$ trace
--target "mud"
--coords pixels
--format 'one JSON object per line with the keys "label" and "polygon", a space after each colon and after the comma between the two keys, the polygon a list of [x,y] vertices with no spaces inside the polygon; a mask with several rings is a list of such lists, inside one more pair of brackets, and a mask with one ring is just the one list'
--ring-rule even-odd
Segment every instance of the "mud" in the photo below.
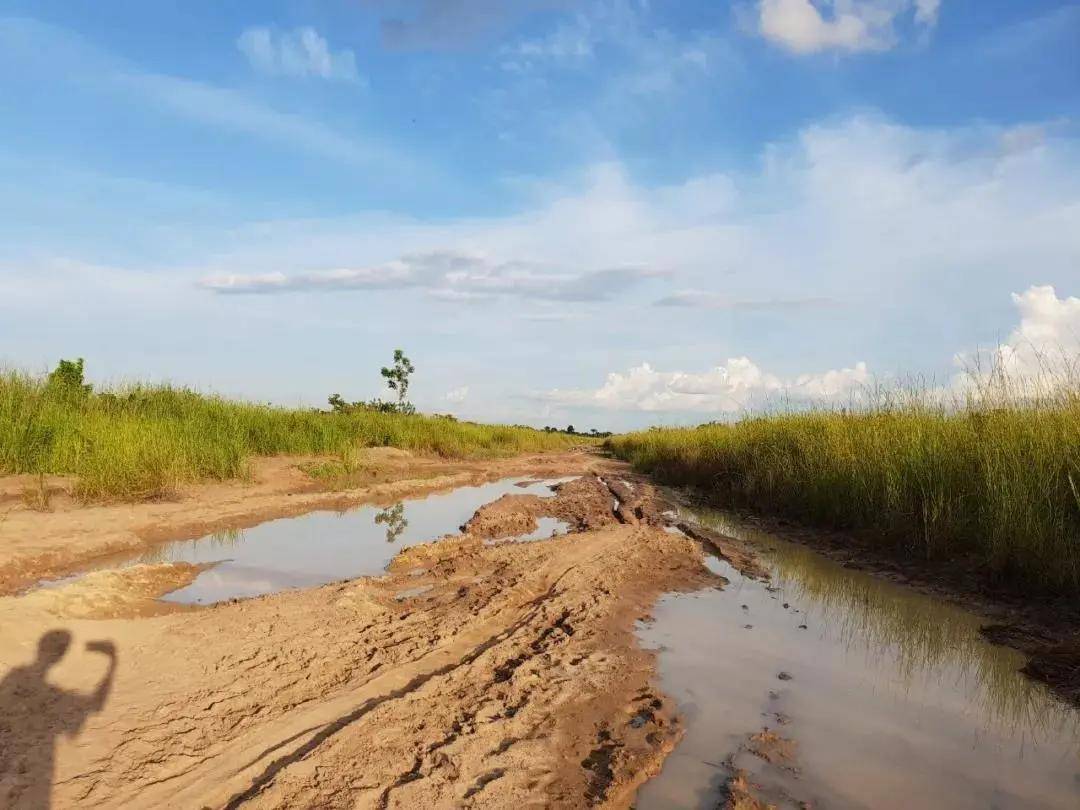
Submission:
{"label": "mud", "polygon": [[[653,656],[634,644],[633,627],[661,594],[715,584],[696,542],[669,534],[639,518],[633,526],[618,521],[601,459],[567,456],[534,470],[548,477],[595,465],[600,473],[563,484],[554,497],[510,496],[530,519],[555,515],[575,531],[541,542],[488,544],[489,534],[522,524],[505,503],[474,520],[479,529],[402,550],[385,575],[198,608],[168,605],[156,598],[199,573],[193,566],[151,565],[95,572],[79,580],[0,600],[0,672],[18,672],[23,692],[40,637],[60,627],[71,636],[67,652],[39,680],[34,724],[6,710],[0,729],[0,806],[24,804],[47,761],[55,807],[386,807],[629,806],[634,793],[674,747],[682,729],[671,704],[654,686]],[[106,678],[97,651],[105,639],[115,649],[116,675]],[[105,683],[107,698],[95,703]]]}
{"label": "mud", "polygon": [[[727,633],[699,632],[688,646],[726,664],[728,681],[744,685],[753,698],[721,707],[722,722],[747,715],[736,736],[706,751],[695,764],[711,771],[707,807],[798,807],[822,794],[821,738],[805,737],[815,715],[791,697],[824,690],[809,666],[773,665],[751,675],[732,633],[763,641],[771,623],[750,594],[784,615],[786,645],[812,644],[818,623],[785,600],[751,541],[674,516],[669,497],[620,464],[583,452],[465,464],[378,450],[362,458],[360,471],[330,488],[311,477],[312,459],[270,459],[256,463],[251,481],[191,488],[170,502],[81,506],[58,493],[47,513],[32,510],[13,497],[20,483],[0,480],[0,584],[7,594],[0,600],[0,806],[20,807],[39,800],[46,784],[54,807],[203,808],[630,807],[646,799],[640,788],[686,754],[695,713],[662,690],[656,670],[666,651],[640,646],[637,635],[670,600],[725,597],[733,608]],[[438,540],[402,548],[379,575],[196,607],[161,600],[198,580],[206,566],[153,561],[97,571],[28,592],[27,584],[95,566],[109,555],[165,549],[165,543],[327,509],[393,505],[407,499],[516,476],[561,480],[550,493],[513,492],[482,506]],[[1019,634],[1011,624],[999,639],[1014,646],[1058,645],[1057,637]],[[725,685],[714,678],[701,681],[702,695],[719,694]],[[912,777],[898,764],[896,779]]]}

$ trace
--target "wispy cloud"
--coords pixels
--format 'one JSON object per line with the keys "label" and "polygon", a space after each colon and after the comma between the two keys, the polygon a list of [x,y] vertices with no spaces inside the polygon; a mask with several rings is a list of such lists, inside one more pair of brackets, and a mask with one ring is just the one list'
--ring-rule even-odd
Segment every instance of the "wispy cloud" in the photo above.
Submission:
{"label": "wispy cloud", "polygon": [[609,299],[645,278],[656,276],[657,272],[635,267],[623,267],[577,272],[568,272],[538,263],[520,260],[498,261],[485,256],[448,251],[434,252],[404,256],[398,260],[380,265],[353,269],[337,269],[288,275],[277,272],[245,275],[229,274],[208,277],[201,281],[201,286],[219,293],[237,294],[420,288],[443,300],[463,302],[485,300],[504,296],[538,300],[571,302],[600,301]]}
{"label": "wispy cloud", "polygon": [[5,46],[8,59],[17,58],[26,69],[52,73],[62,81],[77,81],[99,93],[121,96],[125,102],[152,106],[189,121],[222,130],[234,132],[262,141],[275,143],[332,161],[362,168],[377,168],[383,173],[416,174],[415,162],[394,148],[366,135],[343,132],[312,117],[275,108],[241,91],[202,81],[145,70],[139,65],[101,49],[75,33],[38,21],[14,18],[0,18],[0,46]]}
{"label": "wispy cloud", "polygon": [[140,72],[123,72],[113,76],[114,83],[140,95],[146,102],[193,121],[267,141],[280,143],[335,161],[361,167],[391,168],[395,171],[412,171],[411,162],[393,150],[378,144],[344,134],[306,116],[273,109],[236,91],[196,81],[165,75]]}
{"label": "wispy cloud", "polygon": [[711,74],[722,64],[730,67],[735,59],[722,37],[700,32],[681,37],[657,25],[647,4],[623,0],[611,0],[603,3],[588,4],[567,19],[561,19],[551,28],[537,35],[512,40],[499,48],[498,57],[502,69],[522,73],[552,68],[579,69],[591,66],[598,51],[605,51],[607,59],[618,64],[608,90],[611,95],[643,95],[669,92],[686,80]]}
{"label": "wispy cloud", "polygon": [[237,47],[255,71],[272,76],[311,77],[357,83],[362,81],[357,69],[354,52],[348,49],[332,50],[327,40],[311,27],[297,28],[291,31],[277,32],[265,27],[252,27],[243,31],[237,40]]}
{"label": "wispy cloud", "polygon": [[696,290],[683,290],[661,298],[655,302],[655,306],[670,307],[679,307],[721,310],[764,311],[775,310],[793,310],[814,309],[835,306],[837,302],[833,299],[821,297],[791,298],[733,299],[725,295]]}

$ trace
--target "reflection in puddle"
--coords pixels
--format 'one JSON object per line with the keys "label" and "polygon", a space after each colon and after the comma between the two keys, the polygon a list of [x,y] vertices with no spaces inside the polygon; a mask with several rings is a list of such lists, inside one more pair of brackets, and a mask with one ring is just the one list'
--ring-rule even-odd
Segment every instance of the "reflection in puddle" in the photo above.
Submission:
{"label": "reflection in puddle", "polygon": [[829,808],[1075,808],[1080,805],[1080,714],[1017,672],[1024,658],[1016,651],[987,644],[978,634],[981,618],[941,601],[843,567],[807,549],[737,523],[719,513],[704,511],[686,515],[727,534],[752,540],[774,575],[771,586],[746,579],[723,561],[710,557],[709,568],[731,580],[725,589],[664,597],[654,610],[655,621],[639,631],[645,645],[657,650],[662,688],[676,698],[687,721],[687,733],[658,776],[638,793],[637,808],[716,807],[731,769],[726,764],[752,734],[767,726],[796,742],[799,773],[765,766],[759,757],[739,758],[740,768],[753,763],[751,777],[779,795]]}
{"label": "reflection in puddle", "polygon": [[404,502],[399,502],[393,506],[385,508],[375,515],[374,520],[375,524],[382,524],[386,526],[386,542],[393,544],[408,526],[408,521],[404,516]]}
{"label": "reflection in puddle", "polygon": [[549,539],[555,536],[567,533],[571,528],[569,523],[560,519],[548,517],[540,517],[535,519],[538,525],[537,529],[527,534],[503,538],[496,538],[485,540],[485,545],[497,545],[509,542],[531,542]]}
{"label": "reflection in puddle", "polygon": [[406,500],[388,507],[364,506],[338,513],[324,511],[270,521],[246,530],[221,531],[198,539],[158,544],[145,551],[102,561],[96,568],[117,568],[136,564],[184,562],[212,565],[190,584],[163,597],[166,601],[206,604],[239,597],[249,597],[276,592],[287,588],[308,587],[381,572],[402,546],[431,541],[455,532],[481,506],[507,494],[551,495],[551,485],[565,479],[540,480],[512,478],[478,486],[459,488],[447,493]]}

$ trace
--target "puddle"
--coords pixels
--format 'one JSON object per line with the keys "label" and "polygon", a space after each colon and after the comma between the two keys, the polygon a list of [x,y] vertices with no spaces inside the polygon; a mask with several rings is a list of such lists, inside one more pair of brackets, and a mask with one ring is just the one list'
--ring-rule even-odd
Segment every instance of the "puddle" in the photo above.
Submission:
{"label": "puddle", "polygon": [[538,525],[537,529],[528,534],[511,537],[485,540],[485,545],[497,545],[509,542],[534,542],[549,539],[554,536],[567,533],[571,527],[569,523],[560,519],[545,517],[540,517],[535,519]]}
{"label": "puddle", "polygon": [[640,789],[636,808],[714,808],[720,805],[732,758],[751,735],[766,727],[795,742],[795,771],[774,767],[744,750],[734,760],[784,808],[806,802],[815,807],[844,808],[1075,808],[1080,806],[1080,713],[1055,699],[1046,688],[1017,673],[1024,656],[984,642],[977,631],[985,620],[941,601],[843,567],[801,546],[735,523],[721,513],[697,512],[684,515],[723,532],[753,541],[774,576],[771,586],[744,578],[722,560],[710,557],[709,568],[731,580],[727,588],[665,597],[657,604],[653,622],[638,629],[644,645],[657,650],[661,686],[677,701],[686,720],[686,734],[657,777]]}
{"label": "puddle", "polygon": [[[551,486],[570,479],[530,479],[512,478],[478,486],[458,488],[450,492],[402,501],[391,506],[362,506],[343,512],[320,511],[269,521],[249,529],[222,532],[191,540],[162,543],[141,552],[105,559],[90,570],[112,569],[143,563],[155,564],[181,562],[212,565],[187,586],[161,597],[170,602],[207,604],[233,598],[258,596],[291,588],[310,587],[359,576],[380,574],[401,548],[452,534],[481,506],[507,494],[532,494],[552,497]],[[41,583],[41,587],[54,587],[79,577],[84,571],[70,578]]]}

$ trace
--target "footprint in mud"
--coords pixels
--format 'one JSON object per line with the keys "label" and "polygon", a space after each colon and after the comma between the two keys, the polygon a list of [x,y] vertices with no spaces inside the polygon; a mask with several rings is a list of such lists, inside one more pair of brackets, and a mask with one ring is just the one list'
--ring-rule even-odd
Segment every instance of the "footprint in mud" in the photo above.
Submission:
{"label": "footprint in mud", "polygon": [[623,745],[613,740],[609,731],[602,729],[597,734],[597,745],[581,763],[581,767],[590,773],[586,790],[586,796],[591,802],[598,803],[603,801],[614,778],[612,762],[616,752]]}

